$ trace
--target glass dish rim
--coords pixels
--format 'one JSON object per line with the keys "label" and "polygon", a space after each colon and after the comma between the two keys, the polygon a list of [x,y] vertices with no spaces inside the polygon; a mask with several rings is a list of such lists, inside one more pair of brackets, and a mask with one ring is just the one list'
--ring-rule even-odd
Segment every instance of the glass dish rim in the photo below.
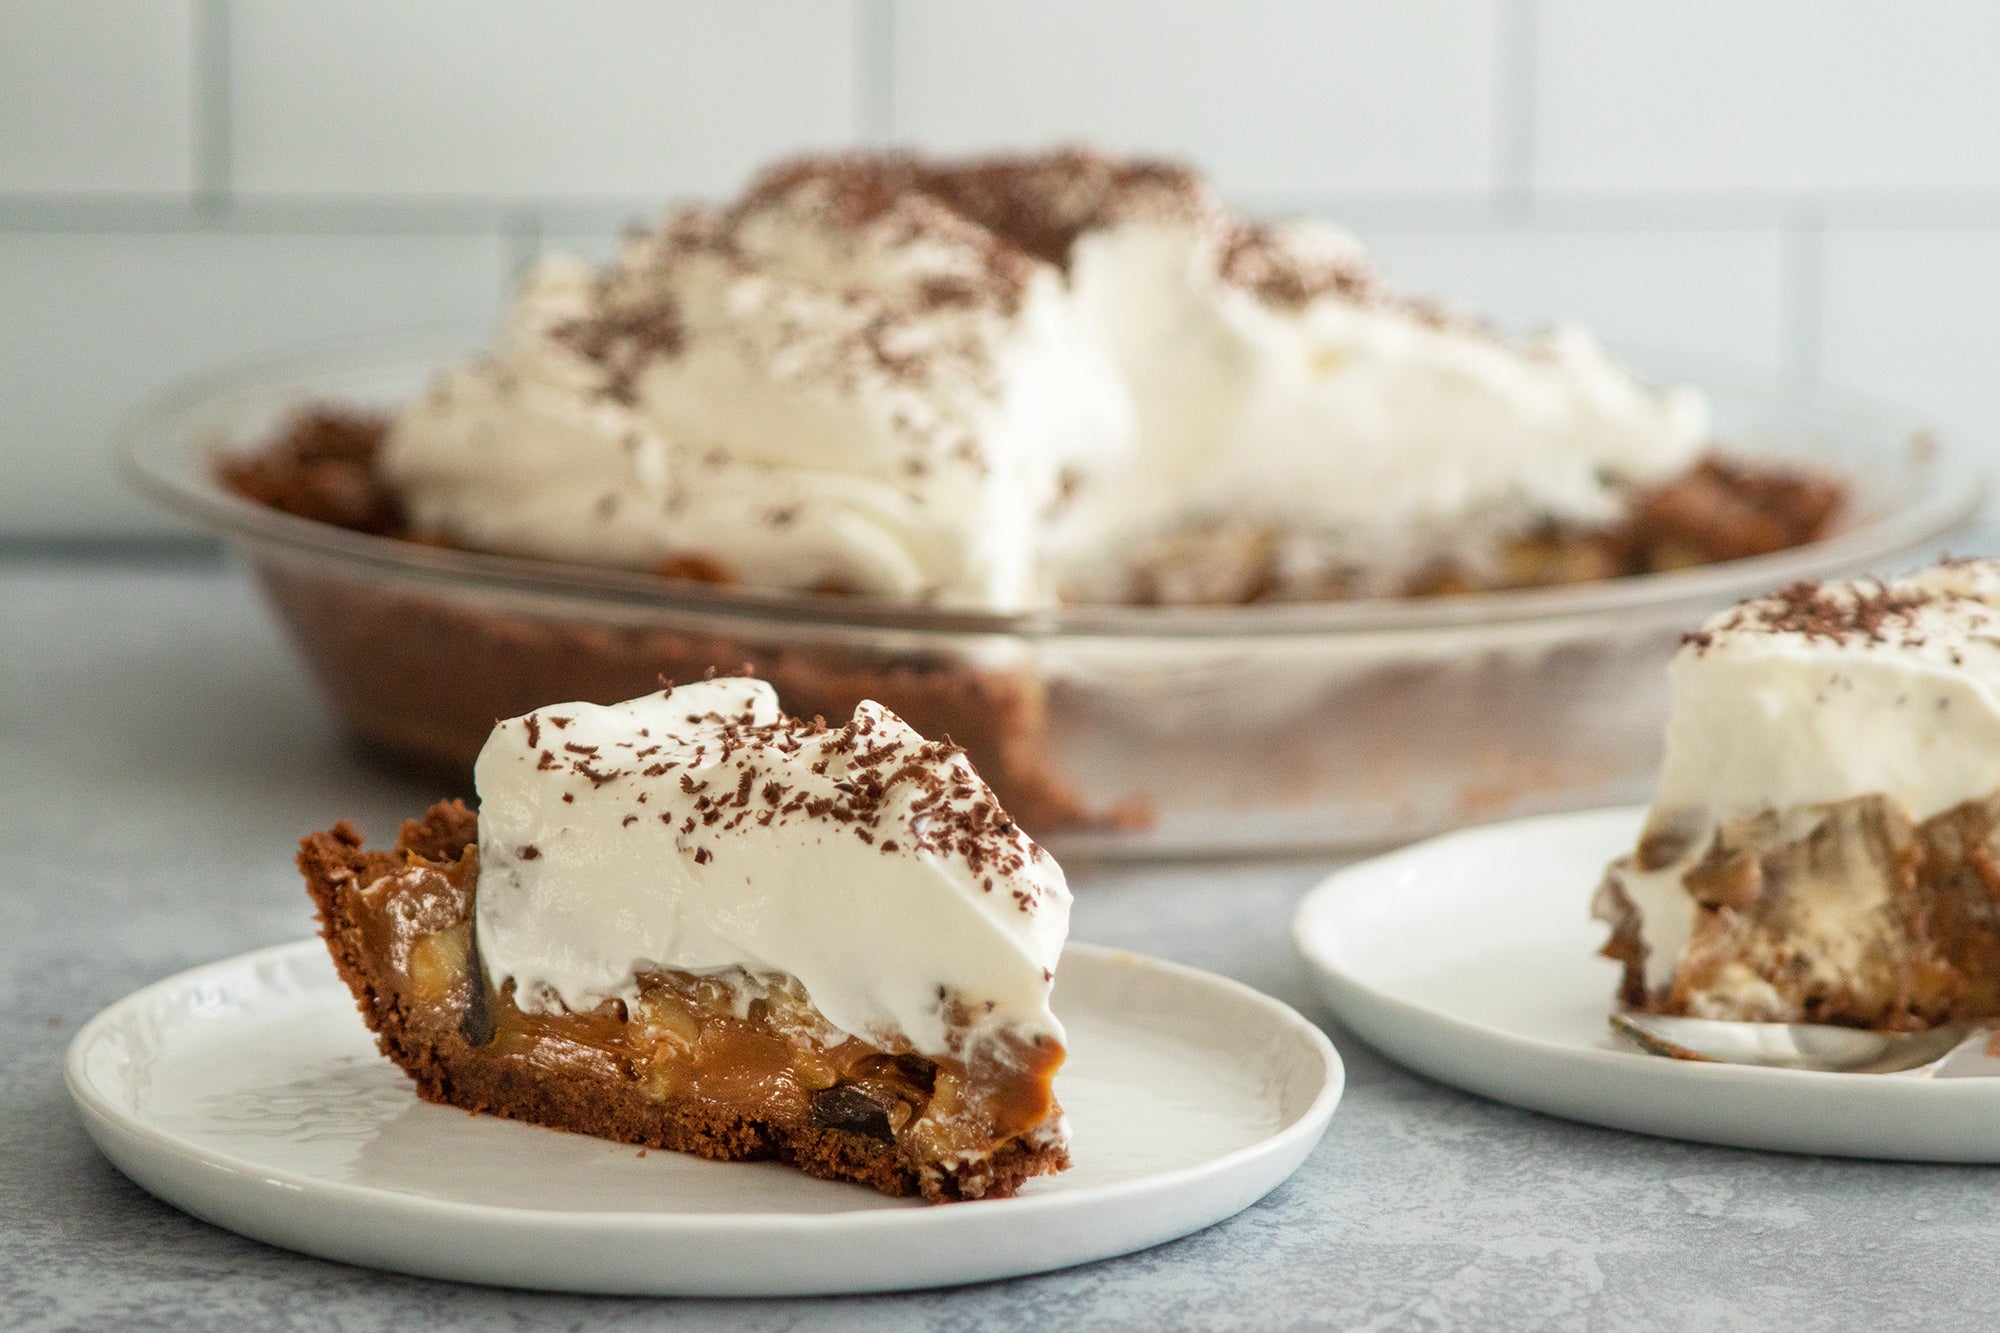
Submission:
{"label": "glass dish rim", "polygon": [[122,416],[114,435],[115,468],[127,485],[164,508],[232,540],[259,543],[421,582],[568,599],[592,605],[918,634],[989,635],[1019,638],[1235,639],[1466,630],[1656,610],[1697,602],[1720,604],[1832,570],[1872,565],[1941,538],[1975,515],[1987,491],[1984,470],[1903,407],[1873,396],[1682,355],[1619,350],[1642,366],[1669,365],[1672,378],[1817,414],[1877,419],[1884,429],[1884,459],[1893,446],[1922,455],[1909,464],[1922,472],[1916,494],[1894,509],[1808,546],[1688,569],[1543,588],[1410,597],[1219,606],[1081,605],[1000,612],[816,593],[714,586],[631,571],[440,547],[349,530],[269,508],[225,489],[208,466],[218,442],[197,438],[201,418],[230,401],[266,399],[291,387],[303,403],[309,381],[333,374],[415,369],[420,361],[439,366],[484,346],[489,331],[454,324],[321,341],[187,377],[145,398]]}

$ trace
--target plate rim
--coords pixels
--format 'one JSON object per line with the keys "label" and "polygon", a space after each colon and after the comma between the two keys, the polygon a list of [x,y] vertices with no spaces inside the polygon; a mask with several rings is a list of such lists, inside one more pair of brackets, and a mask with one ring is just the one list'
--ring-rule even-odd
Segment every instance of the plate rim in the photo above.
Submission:
{"label": "plate rim", "polygon": [[[1630,819],[1635,833],[1648,808],[1643,805],[1619,805],[1509,819],[1454,830],[1336,869],[1305,892],[1294,912],[1291,933],[1293,945],[1320,981],[1320,989],[1337,1019],[1352,1027],[1335,990],[1357,993],[1368,1003],[1462,1038],[1500,1044],[1544,1058],[1584,1063],[1619,1078],[1655,1079],[1665,1074],[1693,1085],[1742,1086],[1764,1089],[1793,1088],[1874,1099],[1908,1097],[1901,1089],[1920,1084],[1933,1090],[1921,1095],[1937,1101],[1961,1100],[1981,1104],[1993,1100],[2000,1079],[1906,1078],[1869,1074],[1756,1067],[1665,1059],[1641,1052],[1570,1044],[1460,1017],[1387,991],[1349,968],[1321,947],[1314,931],[1335,900],[1354,883],[1382,874],[1396,862],[1433,856],[1440,845],[1507,835],[1529,829]],[[1399,1064],[1408,1063],[1355,1028],[1358,1036]],[[1605,1015],[1613,1010],[1612,995],[1606,994]],[[1464,1088],[1456,1079],[1431,1075]],[[1483,1097],[1496,1094],[1473,1088]]]}
{"label": "plate rim", "polygon": [[[1228,977],[1177,962],[1114,947],[1071,941],[1065,945],[1099,964],[1131,963],[1162,969],[1182,981],[1219,988],[1266,1011],[1276,1023],[1295,1032],[1317,1059],[1318,1086],[1311,1101],[1289,1122],[1262,1139],[1208,1160],[1143,1177],[1057,1193],[979,1201],[971,1209],[934,1207],[869,1208],[824,1212],[770,1211],[756,1212],[580,1211],[470,1202],[328,1179],[281,1168],[184,1139],[108,1103],[84,1069],[88,1054],[113,1024],[165,994],[228,973],[325,957],[323,941],[310,938],[257,949],[189,968],[144,985],[104,1007],[80,1027],[67,1046],[64,1060],[65,1088],[92,1130],[99,1125],[176,1161],[201,1168],[210,1178],[239,1177],[253,1184],[331,1196],[346,1204],[379,1204],[408,1213],[501,1227],[642,1230],[664,1235],[695,1226],[707,1236],[814,1234],[987,1226],[1005,1216],[1030,1226],[1040,1216],[1100,1203],[1112,1207],[1149,1195],[1172,1194],[1209,1176],[1229,1174],[1297,1150],[1300,1161],[1317,1144],[1345,1092],[1346,1068],[1335,1046],[1318,1025],[1282,1001]],[[1283,1175],[1244,1205],[1283,1182]]]}

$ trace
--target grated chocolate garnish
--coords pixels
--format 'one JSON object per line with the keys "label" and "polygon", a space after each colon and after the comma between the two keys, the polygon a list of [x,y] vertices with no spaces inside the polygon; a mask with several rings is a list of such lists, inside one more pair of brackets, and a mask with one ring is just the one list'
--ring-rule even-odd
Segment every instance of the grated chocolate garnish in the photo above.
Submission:
{"label": "grated chocolate garnish", "polygon": [[[1043,895],[1039,886],[1012,881],[1041,855],[970,769],[964,750],[947,740],[929,741],[916,737],[885,711],[867,709],[839,728],[783,717],[760,723],[753,714],[691,714],[687,725],[700,731],[682,740],[693,764],[715,766],[707,777],[698,778],[676,759],[625,768],[606,767],[598,745],[564,743],[562,759],[544,749],[542,766],[561,768],[599,787],[623,780],[639,785],[628,791],[634,806],[644,806],[651,794],[650,782],[667,781],[690,805],[659,819],[684,840],[703,827],[722,837],[744,828],[773,828],[804,820],[844,832],[886,854],[916,854],[951,858],[963,864],[987,893],[1005,890],[1020,911],[1034,911]],[[784,763],[798,763],[807,744],[819,750],[806,764],[823,783],[802,785],[783,779]],[[639,813],[624,814],[622,827],[639,823]]]}
{"label": "grated chocolate garnish", "polygon": [[1939,594],[1925,589],[1892,586],[1879,579],[1861,579],[1835,589],[1818,581],[1804,580],[1783,587],[1768,595],[1743,603],[1713,627],[1684,635],[1683,642],[1701,653],[1712,646],[1717,632],[1737,631],[1799,634],[1807,638],[1834,641],[1856,640],[1878,644],[1890,641],[1889,628],[1911,625],[1919,610],[1939,600]]}
{"label": "grated chocolate garnish", "polygon": [[653,293],[646,304],[628,308],[610,308],[556,325],[550,336],[584,358],[598,364],[604,371],[603,392],[606,397],[629,406],[637,401],[636,381],[652,361],[678,355],[687,339],[676,302],[664,293]]}

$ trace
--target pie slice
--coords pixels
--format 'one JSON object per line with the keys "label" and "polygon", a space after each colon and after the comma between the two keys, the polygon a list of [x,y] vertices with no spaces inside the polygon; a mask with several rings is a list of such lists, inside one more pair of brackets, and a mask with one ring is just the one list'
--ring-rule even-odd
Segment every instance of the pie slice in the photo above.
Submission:
{"label": "pie slice", "polygon": [[1603,953],[1623,964],[1621,1002],[1640,1011],[1722,1019],[1830,1023],[1899,1031],[2000,1015],[2000,562],[1949,562],[1903,580],[1797,584],[1724,613],[1688,637],[1670,669],[1673,699],[1660,790],[1637,847],[1609,868],[1594,910],[1613,930]]}
{"label": "pie slice", "polygon": [[781,1158],[812,1174],[936,1201],[1001,1197],[1068,1164],[1066,1123],[1052,1090],[1066,1039],[1048,1004],[1070,907],[1062,870],[1007,817],[956,746],[925,740],[877,704],[863,704],[841,728],[784,717],[768,684],[719,678],[611,706],[563,703],[498,724],[477,762],[478,814],[450,801],[405,824],[393,849],[370,851],[347,823],[304,839],[298,858],[335,963],[382,1048],[428,1100],[626,1142],[726,1159]]}

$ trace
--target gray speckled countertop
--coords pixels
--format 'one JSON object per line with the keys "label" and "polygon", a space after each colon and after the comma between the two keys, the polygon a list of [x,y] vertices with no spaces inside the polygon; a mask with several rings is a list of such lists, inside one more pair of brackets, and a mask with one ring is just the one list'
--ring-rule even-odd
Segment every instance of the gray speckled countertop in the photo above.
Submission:
{"label": "gray speckled countertop", "polygon": [[1291,1181],[1235,1219],[1155,1251],[1038,1277],[940,1292],[800,1301],[666,1302],[550,1296],[388,1276],[286,1253],[206,1225],[150,1198],[103,1161],[86,1138],[61,1085],[63,1047],[83,1019],[138,986],[196,964],[309,934],[307,908],[288,865],[293,839],[342,815],[383,833],[429,794],[352,757],[238,573],[199,560],[157,567],[19,558],[0,562],[0,1327],[652,1327],[670,1314],[693,1323],[741,1329],[1046,1327],[1863,1329],[1993,1326],[2000,1257],[2000,1177],[1985,1169],[1861,1163],[1711,1149],[1584,1127],[1486,1102],[1403,1072],[1328,1021],[1287,941],[1291,905],[1325,868],[1308,864],[1079,872],[1074,934],[1215,969],[1276,995],[1327,1024],[1349,1067],[1348,1093],[1322,1145]]}

